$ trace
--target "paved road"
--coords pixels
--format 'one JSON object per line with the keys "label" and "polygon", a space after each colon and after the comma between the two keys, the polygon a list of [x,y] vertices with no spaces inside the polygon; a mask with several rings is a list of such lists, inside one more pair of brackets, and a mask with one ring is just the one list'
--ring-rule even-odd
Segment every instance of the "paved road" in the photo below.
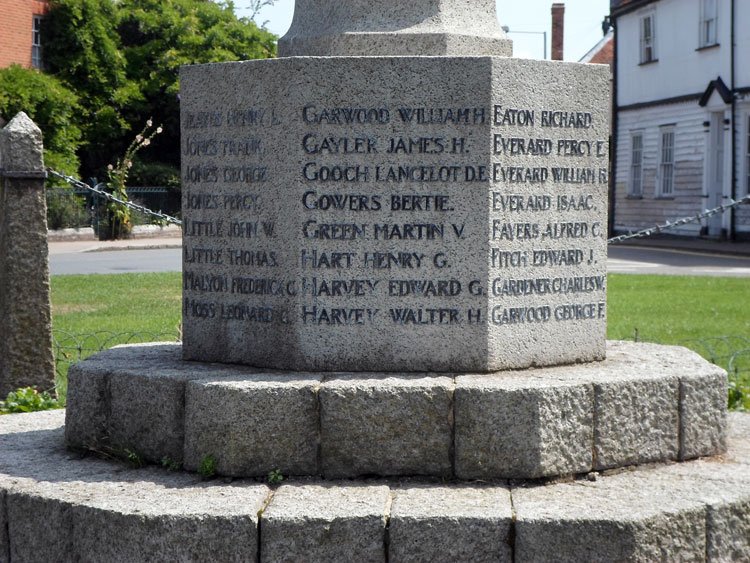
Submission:
{"label": "paved road", "polygon": [[120,273],[181,271],[181,251],[177,249],[141,249],[137,250],[121,250],[86,252],[50,253],[50,271],[52,275],[65,274],[86,274],[99,273],[103,274]]}
{"label": "paved road", "polygon": [[613,245],[609,247],[608,272],[613,273],[644,274],[687,275],[737,277],[750,277],[750,257],[741,256],[737,257],[680,251],[674,251],[652,248],[642,248]]}
{"label": "paved road", "polygon": [[[181,251],[177,248],[117,250],[90,252],[98,243],[51,243],[50,248],[50,268],[52,274],[74,274],[181,271]],[[649,248],[640,248],[614,245],[609,248],[608,271],[615,273],[750,277],[750,257],[733,257]],[[163,246],[179,245],[179,239],[156,241]],[[133,244],[121,241],[117,244]],[[149,244],[145,240],[142,245]]]}

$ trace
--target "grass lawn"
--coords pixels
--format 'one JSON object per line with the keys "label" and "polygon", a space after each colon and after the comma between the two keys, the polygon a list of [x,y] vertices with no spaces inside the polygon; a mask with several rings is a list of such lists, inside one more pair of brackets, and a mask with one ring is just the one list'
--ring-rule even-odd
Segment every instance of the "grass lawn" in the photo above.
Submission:
{"label": "grass lawn", "polygon": [[181,274],[177,272],[148,274],[72,275],[51,277],[51,293],[53,324],[54,329],[78,334],[108,331],[119,333],[144,331],[156,334],[163,333],[177,333],[181,320]]}
{"label": "grass lawn", "polygon": [[[608,339],[633,339],[636,332],[639,340],[685,345],[727,369],[731,356],[736,355],[733,366],[738,371],[729,375],[745,393],[745,407],[750,409],[750,280],[743,278],[728,278],[610,274],[608,278]],[[161,340],[174,340],[181,321],[181,273],[133,274],[56,276],[51,277],[53,328],[77,335],[108,331],[122,336],[109,340],[109,346],[126,341]],[[746,348],[748,353],[736,354]],[[106,334],[97,339],[107,340]],[[139,337],[131,333],[145,333]]]}
{"label": "grass lawn", "polygon": [[750,340],[750,278],[724,278],[689,276],[674,276],[609,274],[608,279],[608,339],[632,338],[635,328],[643,340],[656,340],[669,344],[675,344],[688,339],[701,339],[724,336],[742,336]]}

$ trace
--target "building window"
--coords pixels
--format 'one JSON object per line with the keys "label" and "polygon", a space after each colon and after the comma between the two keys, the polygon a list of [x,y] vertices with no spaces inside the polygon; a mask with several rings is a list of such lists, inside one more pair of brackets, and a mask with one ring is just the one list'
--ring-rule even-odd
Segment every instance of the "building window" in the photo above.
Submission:
{"label": "building window", "polygon": [[748,116],[747,125],[747,135],[746,158],[746,194],[750,195],[750,116]]}
{"label": "building window", "polygon": [[629,190],[629,195],[635,197],[642,197],[642,171],[643,149],[643,135],[640,131],[631,135],[631,164]]}
{"label": "building window", "polygon": [[658,196],[672,197],[674,193],[674,128],[670,127],[661,129],[660,163],[658,185]]}
{"label": "building window", "polygon": [[32,47],[32,65],[34,68],[43,69],[42,47],[41,42],[41,34],[42,16],[35,15],[33,18]]}
{"label": "building window", "polygon": [[700,25],[700,47],[705,47],[712,46],[717,44],[717,28],[718,4],[716,0],[701,0]]}
{"label": "building window", "polygon": [[640,21],[640,60],[641,64],[656,61],[655,40],[655,15],[652,13],[642,17]]}

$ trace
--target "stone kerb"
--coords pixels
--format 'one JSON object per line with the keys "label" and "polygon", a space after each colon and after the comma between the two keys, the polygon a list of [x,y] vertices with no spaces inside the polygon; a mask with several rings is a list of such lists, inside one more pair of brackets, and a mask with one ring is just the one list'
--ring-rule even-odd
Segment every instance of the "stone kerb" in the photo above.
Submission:
{"label": "stone kerb", "polygon": [[381,0],[377,2],[366,0],[296,0],[293,20],[290,29],[278,42],[279,57],[297,56],[512,56],[512,44],[498,24],[494,0],[419,0],[408,2],[397,0]]}
{"label": "stone kerb", "polygon": [[606,234],[609,73],[606,68],[496,57],[400,57],[299,57],[234,64],[186,66],[181,71],[183,166],[183,313],[185,358],[291,370],[381,372],[482,372],[601,360],[606,352]]}
{"label": "stone kerb", "polygon": [[21,111],[0,132],[0,336],[0,397],[4,398],[8,392],[20,387],[35,386],[41,390],[51,389],[55,386],[50,300],[45,189],[45,171],[42,155],[42,131]]}
{"label": "stone kerb", "polygon": [[68,446],[98,450],[106,447],[127,448],[158,464],[164,456],[183,461],[187,469],[196,471],[205,455],[214,456],[218,473],[234,476],[264,476],[275,469],[291,475],[321,475],[327,478],[422,475],[464,479],[539,478],[719,454],[726,448],[726,373],[685,349],[638,343],[612,342],[605,362],[483,375],[457,374],[318,374],[279,372],[236,366],[181,361],[179,344],[124,346],[100,353],[70,368],[65,434]]}
{"label": "stone kerb", "polygon": [[[724,456],[680,463],[644,466],[630,470],[546,483],[522,481],[483,483],[453,483],[435,479],[371,479],[366,482],[287,479],[278,487],[247,479],[201,481],[196,475],[150,467],[138,469],[93,456],[81,457],[62,449],[62,411],[8,415],[0,429],[0,561],[47,562],[52,552],[61,561],[118,563],[145,560],[196,561],[325,561],[329,563],[405,561],[420,563],[527,561],[595,562],[696,560],[720,563],[750,559],[750,416],[737,412],[729,415],[728,448]],[[46,538],[41,549],[38,538]]]}

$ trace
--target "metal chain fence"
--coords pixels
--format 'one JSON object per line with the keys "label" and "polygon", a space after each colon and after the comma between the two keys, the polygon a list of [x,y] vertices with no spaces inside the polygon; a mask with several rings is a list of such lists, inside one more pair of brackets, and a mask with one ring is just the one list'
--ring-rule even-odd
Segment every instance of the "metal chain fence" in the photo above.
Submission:
{"label": "metal chain fence", "polygon": [[608,239],[608,244],[616,244],[634,238],[640,238],[654,235],[694,222],[725,212],[733,208],[746,203],[750,203],[750,194],[736,201],[730,199],[730,203],[708,210],[702,212],[695,215],[686,217],[670,222],[633,233],[618,236]]}
{"label": "metal chain fence", "polygon": [[105,199],[119,204],[131,210],[154,217],[159,220],[177,225],[183,225],[181,220],[161,212],[156,212],[134,202],[122,200],[100,188],[100,186],[105,186],[105,184],[98,184],[95,186],[91,186],[81,181],[50,168],[47,168],[47,173],[63,180],[75,188],[82,190],[87,190]]}
{"label": "metal chain fence", "polygon": [[181,342],[181,334],[177,332],[163,332],[157,333],[146,331],[117,333],[109,331],[102,331],[84,334],[74,334],[63,330],[53,329],[53,348],[57,375],[64,378],[69,366],[94,354],[115,346],[123,344],[130,344],[160,342]]}

